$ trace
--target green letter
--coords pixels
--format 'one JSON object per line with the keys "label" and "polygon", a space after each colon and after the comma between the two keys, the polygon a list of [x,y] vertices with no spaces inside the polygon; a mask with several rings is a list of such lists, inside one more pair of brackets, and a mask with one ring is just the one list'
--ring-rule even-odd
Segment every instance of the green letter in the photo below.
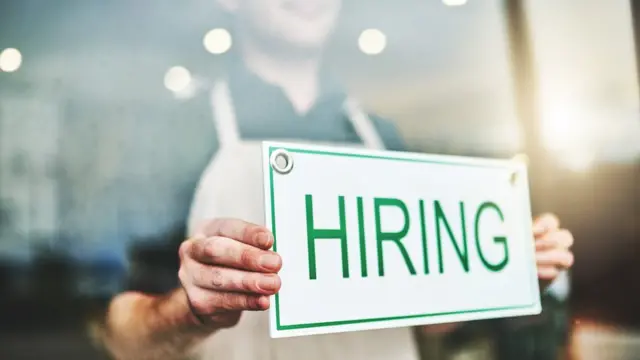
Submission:
{"label": "green letter", "polygon": [[487,209],[494,209],[499,216],[501,221],[504,222],[503,214],[499,207],[494,203],[490,202],[486,202],[481,205],[477,211],[475,219],[475,239],[478,252],[480,258],[484,266],[490,271],[497,272],[501,270],[508,264],[509,258],[508,246],[507,242],[507,238],[503,236],[493,238],[494,242],[502,245],[504,250],[504,258],[497,264],[492,264],[488,262],[483,253],[480,245],[479,232],[479,227],[480,217],[483,211]]}
{"label": "green letter", "polygon": [[436,229],[438,245],[439,265],[439,269],[440,273],[444,273],[444,270],[442,254],[442,246],[440,226],[440,220],[443,220],[445,227],[463,267],[465,272],[469,272],[469,264],[467,246],[467,241],[464,208],[464,204],[460,201],[460,211],[462,232],[463,244],[463,250],[460,249],[443,212],[440,204],[438,200],[434,201]]}
{"label": "green letter", "polygon": [[341,239],[342,266],[343,278],[349,278],[348,252],[347,243],[347,236],[345,211],[344,196],[338,196],[339,206],[340,229],[314,229],[313,210],[313,203],[312,196],[308,194],[305,196],[306,204],[307,234],[308,249],[309,271],[310,279],[314,280],[317,278],[316,269],[315,242],[316,239]]}
{"label": "green letter", "polygon": [[359,244],[360,248],[361,270],[361,274],[363,278],[368,276],[367,266],[366,249],[364,222],[363,200],[362,197],[358,197],[357,200],[358,222],[359,228]]}
{"label": "green letter", "polygon": [[[384,266],[382,242],[385,241],[393,241],[398,246],[403,258],[407,265],[411,274],[415,275],[416,271],[406,250],[401,242],[402,239],[407,235],[409,228],[409,215],[406,205],[401,200],[395,199],[384,199],[374,198],[374,204],[376,227],[377,248],[378,258],[378,267],[380,276],[384,276]],[[404,216],[404,224],[402,229],[398,232],[382,232],[381,228],[380,209],[383,206],[394,206],[400,208]]]}
{"label": "green letter", "polygon": [[427,237],[427,231],[425,222],[425,218],[424,201],[420,199],[419,204],[420,215],[421,229],[421,235],[423,256],[424,266],[424,273],[428,275],[429,273],[429,262],[428,258]]}

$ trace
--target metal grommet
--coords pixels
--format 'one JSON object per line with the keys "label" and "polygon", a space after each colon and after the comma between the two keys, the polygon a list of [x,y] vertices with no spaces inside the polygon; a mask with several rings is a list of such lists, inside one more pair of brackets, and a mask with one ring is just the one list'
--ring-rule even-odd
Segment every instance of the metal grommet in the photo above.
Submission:
{"label": "metal grommet", "polygon": [[[522,153],[514,156],[512,160],[516,163],[520,165],[528,166],[529,162],[529,158],[526,154]],[[514,186],[516,185],[521,175],[521,173],[520,169],[514,169],[510,176],[510,183]]]}
{"label": "metal grommet", "polygon": [[287,174],[292,171],[293,167],[293,158],[287,150],[283,149],[278,149],[273,151],[270,157],[270,163],[272,168],[277,172],[281,174]]}
{"label": "metal grommet", "polygon": [[510,178],[510,183],[515,186],[519,178],[519,173],[516,171],[515,171],[511,173]]}

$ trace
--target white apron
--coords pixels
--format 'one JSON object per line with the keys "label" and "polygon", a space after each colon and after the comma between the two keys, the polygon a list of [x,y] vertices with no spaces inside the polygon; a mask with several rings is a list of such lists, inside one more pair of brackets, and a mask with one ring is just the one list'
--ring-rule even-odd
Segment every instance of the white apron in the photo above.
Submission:
{"label": "white apron", "polygon": [[[220,360],[418,360],[419,356],[411,328],[404,328],[279,339],[269,338],[268,311],[243,313],[240,322],[233,328],[219,331],[205,341],[197,351],[199,358]],[[211,99],[220,147],[203,173],[195,193],[188,222],[188,235],[192,235],[195,227],[203,220],[219,217],[239,218],[257,224],[264,224],[262,158],[260,141],[244,141],[240,138],[232,101],[227,84],[219,81],[213,88]],[[348,102],[345,107],[351,121],[365,146],[371,148],[383,148],[383,144],[369,118],[352,103]]]}

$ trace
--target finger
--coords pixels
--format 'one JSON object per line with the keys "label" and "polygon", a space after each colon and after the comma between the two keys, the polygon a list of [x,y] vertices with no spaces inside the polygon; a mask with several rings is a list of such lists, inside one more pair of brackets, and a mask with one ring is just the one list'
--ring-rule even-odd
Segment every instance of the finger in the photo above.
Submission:
{"label": "finger", "polygon": [[270,305],[269,296],[236,293],[224,292],[215,292],[206,290],[199,288],[193,287],[187,289],[190,305],[194,312],[199,316],[213,316],[223,314],[232,311],[242,311],[247,310],[251,311],[262,310],[267,310]]}
{"label": "finger", "polygon": [[563,229],[555,232],[547,233],[535,241],[536,250],[548,250],[556,248],[567,249],[572,248],[574,241],[573,235],[567,230]]}
{"label": "finger", "polygon": [[196,233],[196,237],[211,237],[216,236],[230,238],[258,248],[266,250],[270,249],[273,244],[273,237],[270,231],[264,227],[241,220],[237,219],[216,219],[206,223]]}
{"label": "finger", "polygon": [[268,310],[270,303],[268,296],[260,296],[226,292],[218,292],[213,296],[214,300],[215,308],[224,311],[230,311],[247,310],[251,311],[262,310]]}
{"label": "finger", "polygon": [[558,229],[560,225],[559,219],[555,215],[551,214],[544,214],[534,220],[534,224],[533,229],[534,235],[541,235],[551,230]]}
{"label": "finger", "polygon": [[556,278],[559,275],[560,271],[556,267],[550,266],[544,266],[538,268],[538,278],[541,280],[552,280]]}
{"label": "finger", "polygon": [[538,266],[553,266],[557,267],[568,268],[572,266],[574,261],[574,257],[572,253],[567,251],[554,250],[556,251],[550,251],[540,252],[536,253],[536,262]]}
{"label": "finger", "polygon": [[206,289],[220,291],[258,294],[263,295],[274,295],[280,288],[281,282],[279,276],[272,274],[266,274],[251,272],[228,268],[213,266],[208,266],[192,261],[186,266],[191,277],[191,283],[196,286]]}
{"label": "finger", "polygon": [[258,272],[276,272],[280,270],[281,264],[281,258],[277,253],[270,251],[262,250],[228,238],[222,237],[213,237],[204,239],[194,240],[191,246],[191,254],[193,259],[201,263],[230,267],[242,270]]}

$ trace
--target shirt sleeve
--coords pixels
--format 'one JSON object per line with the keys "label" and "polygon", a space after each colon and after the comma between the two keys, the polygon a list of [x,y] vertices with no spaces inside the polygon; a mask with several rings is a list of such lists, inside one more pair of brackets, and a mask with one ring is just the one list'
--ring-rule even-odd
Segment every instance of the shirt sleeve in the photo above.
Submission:
{"label": "shirt sleeve", "polygon": [[177,276],[179,265],[178,250],[181,242],[184,238],[181,234],[184,229],[174,229],[173,235],[169,236],[169,241],[156,241],[145,243],[134,244],[130,249],[130,264],[125,283],[125,290],[132,291],[136,291],[148,294],[159,295],[165,294],[177,288],[180,284]]}
{"label": "shirt sleeve", "polygon": [[387,150],[398,151],[407,151],[408,149],[407,145],[404,139],[398,129],[396,125],[391,121],[387,120],[375,115],[370,116],[372,121],[384,143]]}

